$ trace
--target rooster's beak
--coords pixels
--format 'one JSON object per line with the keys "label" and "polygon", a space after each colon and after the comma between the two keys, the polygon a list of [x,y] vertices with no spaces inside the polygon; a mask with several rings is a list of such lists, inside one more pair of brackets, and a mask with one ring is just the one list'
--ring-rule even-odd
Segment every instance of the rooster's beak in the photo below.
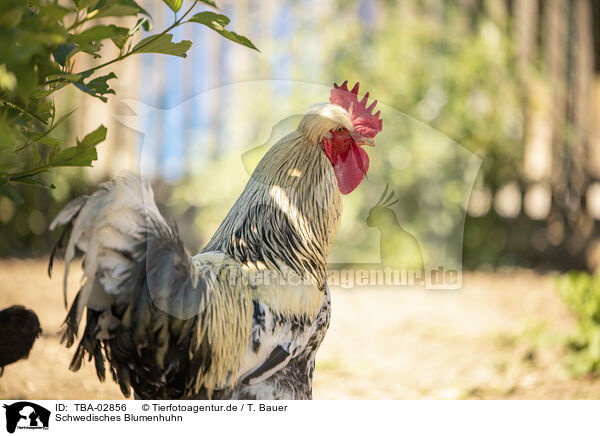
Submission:
{"label": "rooster's beak", "polygon": [[375,147],[375,142],[373,138],[368,137],[360,135],[352,135],[355,142],[358,146],[366,146]]}

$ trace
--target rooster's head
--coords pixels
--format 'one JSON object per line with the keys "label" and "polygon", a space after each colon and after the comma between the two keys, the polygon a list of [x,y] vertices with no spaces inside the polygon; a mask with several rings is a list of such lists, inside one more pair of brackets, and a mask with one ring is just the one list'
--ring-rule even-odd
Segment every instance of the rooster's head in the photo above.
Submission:
{"label": "rooster's head", "polygon": [[349,91],[346,80],[340,87],[336,83],[331,91],[329,99],[331,103],[319,104],[312,107],[300,123],[299,129],[314,142],[320,144],[327,157],[333,166],[339,189],[342,194],[348,194],[356,188],[364,178],[369,166],[369,159],[367,154],[361,147],[365,145],[374,146],[375,142],[373,138],[382,130],[382,122],[379,111],[373,114],[373,110],[377,102],[375,99],[367,108],[369,93],[365,94],[362,100],[358,100],[359,82]]}

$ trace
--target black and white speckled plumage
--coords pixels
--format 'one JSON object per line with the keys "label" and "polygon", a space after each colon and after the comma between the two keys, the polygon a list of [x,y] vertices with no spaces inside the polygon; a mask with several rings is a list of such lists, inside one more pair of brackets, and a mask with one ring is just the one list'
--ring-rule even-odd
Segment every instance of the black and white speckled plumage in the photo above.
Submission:
{"label": "black and white speckled plumage", "polygon": [[[125,394],[132,388],[137,398],[311,399],[315,355],[329,325],[330,299],[326,281],[327,254],[337,229],[341,212],[341,200],[332,166],[320,147],[321,138],[337,126],[353,129],[347,111],[335,105],[323,104],[311,109],[296,130],[274,145],[261,161],[242,193],[205,249],[195,256],[188,256],[175,229],[167,224],[155,205],[151,188],[130,175],[106,183],[90,196],[74,200],[56,218],[51,227],[66,225],[71,230],[66,249],[65,294],[68,266],[78,249],[84,253],[83,263],[85,279],[65,321],[64,340],[70,347],[78,335],[78,326],[86,313],[86,325],[71,365],[77,371],[86,355],[94,359],[99,379],[104,380],[106,366]],[[265,283],[254,279],[267,271],[272,282]]]}

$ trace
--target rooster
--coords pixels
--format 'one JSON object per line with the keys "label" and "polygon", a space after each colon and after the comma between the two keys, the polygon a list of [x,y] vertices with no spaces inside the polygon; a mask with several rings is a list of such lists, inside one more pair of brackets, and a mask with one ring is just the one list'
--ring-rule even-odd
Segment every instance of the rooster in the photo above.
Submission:
{"label": "rooster", "polygon": [[329,102],[310,106],[295,131],[282,138],[262,158],[243,191],[204,249],[192,258],[186,252],[175,227],[169,225],[157,209],[151,188],[130,174],[103,184],[91,195],[75,199],[60,212],[50,228],[66,225],[58,242],[66,238],[64,292],[66,304],[68,268],[78,249],[83,252],[84,282],[72,304],[64,323],[63,340],[68,347],[74,344],[82,318],[86,314],[85,328],[70,367],[77,371],[86,356],[94,361],[99,379],[105,380],[106,366],[126,397],[132,389],[138,399],[310,399],[316,352],[322,342],[330,321],[330,297],[327,285],[327,255],[336,233],[342,210],[341,194],[349,194],[362,182],[369,167],[369,158],[362,146],[374,146],[374,136],[382,130],[380,112],[373,114],[376,100],[367,107],[368,93],[358,101],[359,83],[349,90],[346,82],[331,89]]}

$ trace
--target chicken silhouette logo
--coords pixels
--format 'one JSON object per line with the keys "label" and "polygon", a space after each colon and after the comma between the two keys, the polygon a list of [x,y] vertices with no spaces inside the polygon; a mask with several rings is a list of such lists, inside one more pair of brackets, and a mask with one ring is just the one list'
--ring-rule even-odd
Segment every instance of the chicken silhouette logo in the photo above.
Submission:
{"label": "chicken silhouette logo", "polygon": [[8,433],[14,433],[16,429],[48,429],[50,416],[50,411],[43,407],[31,402],[22,401],[8,405],[4,405],[6,418],[6,428]]}
{"label": "chicken silhouette logo", "polygon": [[381,197],[375,206],[370,209],[366,222],[367,226],[378,228],[381,234],[380,243],[381,262],[384,266],[399,270],[423,270],[424,266],[423,257],[420,245],[415,237],[401,226],[395,213],[391,206],[395,205],[399,200],[394,198],[394,191],[389,189],[389,185],[386,185]]}

